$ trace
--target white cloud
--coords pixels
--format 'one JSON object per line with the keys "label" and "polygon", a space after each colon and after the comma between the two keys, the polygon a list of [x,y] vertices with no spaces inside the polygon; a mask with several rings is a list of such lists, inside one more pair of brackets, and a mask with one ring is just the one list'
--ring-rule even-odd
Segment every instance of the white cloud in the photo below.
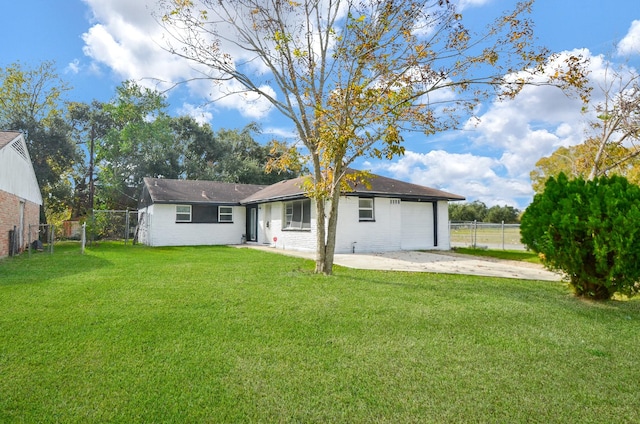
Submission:
{"label": "white cloud", "polygon": [[511,101],[492,104],[486,112],[479,117],[479,121],[469,121],[465,127],[473,144],[473,149],[480,151],[489,149],[501,153],[500,161],[510,177],[526,179],[538,160],[542,157],[550,154],[560,146],[572,145],[581,142],[584,131],[583,117],[580,112],[581,104],[565,97],[558,90],[547,87],[531,87],[531,90],[524,90],[519,97]]}
{"label": "white cloud", "polygon": [[492,2],[494,0],[460,0],[458,3],[458,9],[461,10],[465,9],[468,7],[478,7],[483,6]]}
{"label": "white cloud", "polygon": [[383,162],[375,164],[366,163],[375,172],[383,171],[395,178],[426,186],[433,187],[467,197],[467,201],[480,200],[491,206],[496,204],[503,205],[507,204],[516,207],[522,207],[522,199],[532,195],[532,189],[528,183],[516,179],[498,176],[503,167],[500,161],[494,158],[466,153],[461,154],[451,153],[441,150],[435,150],[428,153],[419,153],[410,151],[393,163]]}
{"label": "white cloud", "polygon": [[[501,152],[500,162],[505,168],[509,177],[525,180],[539,159],[549,155],[559,147],[578,144],[584,140],[587,123],[590,116],[582,113],[582,104],[580,100],[567,95],[557,88],[546,86],[526,86],[516,98],[510,101],[491,103],[487,110],[479,116],[479,120],[470,120],[465,127],[476,149],[492,149]],[[589,68],[589,77],[595,87],[603,82],[607,71],[607,63],[602,56],[592,57],[588,51],[580,50],[569,53],[586,55],[590,59]],[[596,103],[602,94],[594,90],[592,100]]]}
{"label": "white cloud", "polygon": [[191,117],[200,124],[210,123],[213,118],[213,114],[208,107],[196,106],[188,103],[184,103],[177,111],[181,115],[186,115]]}
{"label": "white cloud", "polygon": [[[527,86],[514,100],[490,103],[482,107],[476,119],[469,119],[462,131],[446,134],[448,152],[443,150],[436,150],[426,153],[411,151],[392,163],[376,163],[371,166],[372,170],[385,171],[394,177],[445,190],[465,196],[469,201],[480,200],[489,205],[508,204],[522,209],[530,202],[533,194],[529,175],[538,160],[549,155],[560,146],[569,146],[581,143],[584,139],[588,120],[593,116],[583,114],[581,101],[566,95],[559,89],[546,86]],[[589,77],[592,84],[597,87],[605,82],[608,64],[602,56],[592,56],[586,49],[570,53],[580,53],[590,58]],[[602,94],[596,88],[592,97],[594,102],[601,100]]]}
{"label": "white cloud", "polygon": [[[128,21],[129,16],[119,16],[127,10],[115,10],[102,23],[98,23],[91,27],[82,37],[85,43],[84,53],[95,62],[107,66],[117,75],[124,80],[135,80],[146,86],[162,89],[167,88],[171,85],[171,81],[180,81],[194,75],[194,72],[184,60],[179,60],[174,56],[159,47],[154,36],[160,37],[159,33],[145,30],[146,25],[136,21]],[[159,80],[165,82],[159,86],[156,85]]]}
{"label": "white cloud", "polygon": [[80,61],[78,59],[74,59],[73,61],[69,63],[65,69],[65,73],[66,72],[74,74],[78,74],[80,72],[81,64],[80,66]]}
{"label": "white cloud", "polygon": [[631,24],[630,28],[628,32],[624,38],[618,43],[617,48],[617,54],[621,56],[625,56],[640,55],[640,20],[634,20]]}
{"label": "white cloud", "polygon": [[[164,31],[153,16],[152,9],[157,6],[154,0],[115,0],[107,2],[100,0],[84,0],[93,12],[93,26],[83,35],[85,55],[93,60],[93,66],[99,64],[108,68],[123,80],[134,80],[147,87],[162,90],[168,89],[176,83],[186,82],[192,96],[211,102],[216,102],[216,106],[237,110],[243,116],[250,119],[260,119],[267,115],[272,108],[265,98],[259,98],[254,94],[230,94],[242,89],[237,83],[213,84],[211,80],[202,79],[208,70],[170,53],[164,49]],[[275,91],[266,85],[261,88],[266,92],[275,96]],[[243,57],[239,53],[235,58]]]}
{"label": "white cloud", "polygon": [[[270,111],[272,107],[271,103],[264,97],[252,92],[237,93],[241,88],[234,89],[235,84],[230,82],[230,91],[234,93],[219,98],[216,102],[217,105],[230,109],[237,109],[241,115],[249,119],[258,120],[264,118]],[[269,86],[260,86],[260,90],[275,98],[277,93]]]}
{"label": "white cloud", "polygon": [[267,134],[280,140],[281,141],[285,140],[289,142],[295,142],[298,138],[297,132],[289,128],[275,127],[267,127],[262,130],[262,134]]}

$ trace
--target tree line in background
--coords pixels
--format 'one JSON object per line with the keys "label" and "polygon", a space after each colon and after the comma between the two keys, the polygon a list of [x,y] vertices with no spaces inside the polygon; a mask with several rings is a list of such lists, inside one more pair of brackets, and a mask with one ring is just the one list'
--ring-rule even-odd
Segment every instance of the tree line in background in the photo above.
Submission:
{"label": "tree line in background", "polygon": [[16,63],[0,69],[0,130],[19,130],[24,134],[44,199],[43,222],[59,222],[65,219],[87,216],[91,209],[135,209],[142,180],[146,176],[180,179],[201,179],[240,183],[269,184],[296,176],[293,172],[266,172],[265,167],[272,154],[273,142],[263,145],[254,139],[261,129],[255,123],[240,129],[222,129],[215,131],[207,124],[202,124],[188,116],[171,117],[167,111],[168,105],[161,93],[143,87],[131,81],[125,81],[117,88],[112,101],[86,103],[67,101],[64,94],[71,88],[56,72],[53,62],[44,62],[32,69]]}
{"label": "tree line in background", "polygon": [[477,200],[469,203],[449,203],[449,221],[467,222],[476,221],[490,223],[504,223],[508,224],[519,223],[521,211],[511,206],[506,205],[502,206],[496,205],[489,207],[483,202]]}

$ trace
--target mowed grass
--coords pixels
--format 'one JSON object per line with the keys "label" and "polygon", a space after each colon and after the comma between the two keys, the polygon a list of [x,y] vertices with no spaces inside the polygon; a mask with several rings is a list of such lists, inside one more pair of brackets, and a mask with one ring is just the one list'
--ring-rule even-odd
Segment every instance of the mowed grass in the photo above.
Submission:
{"label": "mowed grass", "polygon": [[76,247],[57,247],[54,255],[39,254],[0,261],[0,422],[81,423],[184,422],[343,422],[348,423],[545,422],[640,422],[638,348],[640,344],[640,301],[593,303],[575,299],[562,283],[416,273],[360,271],[337,267],[332,277],[313,275],[313,262],[272,253],[228,247],[152,248],[99,243],[82,256]]}
{"label": "mowed grass", "polygon": [[529,251],[508,250],[486,249],[455,247],[453,250],[458,253],[504,260],[512,260],[532,263],[537,264],[541,264],[541,261],[539,257],[536,253]]}

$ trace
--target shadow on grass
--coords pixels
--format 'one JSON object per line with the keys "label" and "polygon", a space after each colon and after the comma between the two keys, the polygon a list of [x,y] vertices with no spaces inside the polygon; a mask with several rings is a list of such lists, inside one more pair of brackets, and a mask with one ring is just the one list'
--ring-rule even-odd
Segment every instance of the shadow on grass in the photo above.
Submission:
{"label": "shadow on grass", "polygon": [[334,272],[333,277],[339,278],[345,281],[352,281],[361,284],[371,284],[425,291],[432,291],[440,289],[446,289],[448,284],[454,283],[455,278],[465,278],[462,276],[451,274],[427,273],[420,272],[400,271],[357,270],[351,268],[334,265]]}
{"label": "shadow on grass", "polygon": [[71,276],[109,266],[111,262],[103,258],[88,254],[82,254],[78,243],[62,243],[54,246],[54,253],[40,252],[24,253],[18,256],[0,260],[0,286],[19,285],[25,285],[44,282],[56,278]]}

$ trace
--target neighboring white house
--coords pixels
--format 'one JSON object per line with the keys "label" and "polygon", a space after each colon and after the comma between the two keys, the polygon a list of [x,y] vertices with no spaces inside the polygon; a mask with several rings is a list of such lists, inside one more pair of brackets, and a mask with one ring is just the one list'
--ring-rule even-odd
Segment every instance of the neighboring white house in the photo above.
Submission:
{"label": "neighboring white house", "polygon": [[[152,246],[175,245],[239,244],[244,242],[264,244],[275,248],[306,251],[314,251],[316,244],[316,218],[314,202],[305,196],[302,187],[303,178],[284,181],[266,187],[202,181],[171,180],[146,178],[140,203],[138,241]],[[360,185],[355,186],[340,199],[336,245],[336,253],[368,252],[428,249],[448,250],[450,246],[448,224],[448,201],[464,201],[464,197],[431,188],[404,182],[373,174],[367,187]]]}
{"label": "neighboring white house", "polygon": [[40,208],[43,202],[40,190],[23,134],[15,131],[0,131],[0,258],[22,251],[27,247],[29,238],[29,227],[31,226],[31,240],[37,239],[40,214]]}

